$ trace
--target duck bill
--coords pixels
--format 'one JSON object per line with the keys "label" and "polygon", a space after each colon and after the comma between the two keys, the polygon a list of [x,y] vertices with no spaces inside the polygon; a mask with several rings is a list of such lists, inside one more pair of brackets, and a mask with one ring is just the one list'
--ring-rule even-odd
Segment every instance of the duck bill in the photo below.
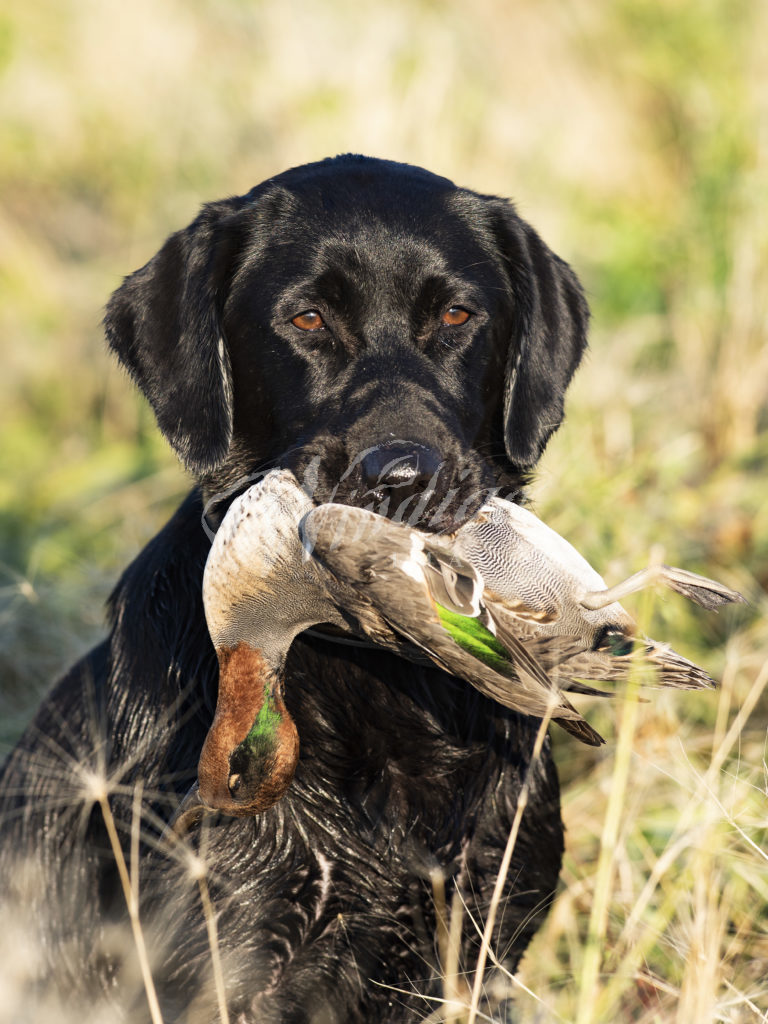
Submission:
{"label": "duck bill", "polygon": [[[206,807],[235,816],[249,816],[264,811],[282,797],[291,783],[298,760],[299,744],[296,728],[283,702],[278,678],[260,651],[243,642],[233,647],[217,649],[219,664],[219,689],[215,716],[203,746],[198,767],[199,796]],[[256,727],[265,717],[270,721],[271,729],[267,738],[260,737],[255,749],[248,742]]]}

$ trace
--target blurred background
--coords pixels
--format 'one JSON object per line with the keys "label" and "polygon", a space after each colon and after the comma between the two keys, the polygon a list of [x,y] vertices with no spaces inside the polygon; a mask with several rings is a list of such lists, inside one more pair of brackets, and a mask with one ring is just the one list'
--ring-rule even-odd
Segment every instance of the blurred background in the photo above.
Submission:
{"label": "blurred background", "polygon": [[[100,322],[107,295],[209,200],[240,192],[289,166],[348,151],[417,163],[475,189],[513,197],[520,212],[580,274],[594,313],[590,355],[570,393],[567,423],[550,445],[533,490],[537,509],[613,582],[643,566],[658,545],[666,561],[710,574],[745,592],[751,607],[708,616],[672,596],[654,603],[648,629],[724,680],[719,694],[661,696],[639,710],[631,789],[614,855],[615,884],[607,928],[614,952],[601,977],[595,1020],[767,1021],[768,933],[766,702],[768,536],[768,4],[757,0],[604,0],[391,0],[381,7],[352,0],[5,0],[0,21],[0,739],[11,742],[52,676],[103,633],[103,602],[122,568],[164,521],[188,485],[145,405],[105,353]],[[526,968],[529,1019],[573,1019],[577,1002],[606,799],[615,781],[611,746],[598,754],[558,741],[569,843],[563,894]],[[589,709],[596,726],[615,737],[618,709]]]}

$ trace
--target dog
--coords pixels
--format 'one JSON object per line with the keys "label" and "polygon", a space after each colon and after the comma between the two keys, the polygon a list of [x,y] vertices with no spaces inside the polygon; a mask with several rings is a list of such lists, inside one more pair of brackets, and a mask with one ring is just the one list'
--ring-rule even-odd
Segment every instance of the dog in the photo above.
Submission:
{"label": "dog", "polygon": [[460,965],[470,973],[479,947],[471,917],[484,920],[526,772],[530,789],[493,939],[495,953],[513,971],[554,896],[563,850],[558,783],[549,743],[531,760],[538,722],[502,708],[441,671],[316,634],[298,637],[288,657],[285,700],[299,731],[301,754],[293,784],[280,803],[258,817],[210,817],[180,840],[166,827],[191,783],[215,707],[217,667],[201,604],[201,580],[211,535],[231,499],[260,473],[277,466],[291,469],[315,500],[366,505],[437,531],[449,530],[475,511],[490,492],[522,501],[527,478],[564,415],[564,394],[585,350],[589,311],[577,278],[505,200],[472,192],[415,166],[345,155],[289,170],[236,197],[209,204],[113,293],[104,318],[108,344],[154,409],[161,430],[197,483],[178,511],[124,573],[109,601],[109,636],[54,686],[2,770],[1,856],[9,903],[39,941],[35,986],[68,1002],[102,999],[132,1020],[147,1020],[147,978],[138,978],[132,948],[125,949],[126,896],[110,816],[141,899],[140,916],[157,1004],[164,1020],[218,1021],[222,999],[239,1024],[334,1024],[414,1021],[441,995],[442,949],[434,880],[464,899]]}

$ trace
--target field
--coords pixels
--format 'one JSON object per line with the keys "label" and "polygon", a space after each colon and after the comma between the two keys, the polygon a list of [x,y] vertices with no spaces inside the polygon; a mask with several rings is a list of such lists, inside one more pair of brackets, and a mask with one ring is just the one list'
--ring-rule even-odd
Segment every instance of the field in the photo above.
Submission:
{"label": "field", "polygon": [[[708,615],[673,596],[627,601],[654,637],[668,641],[723,682],[716,693],[654,693],[650,701],[583,705],[609,742],[598,753],[556,737],[568,835],[561,893],[515,980],[490,958],[484,977],[495,1020],[704,1024],[768,1021],[768,100],[768,73],[761,49],[768,34],[768,7],[759,0],[524,0],[478,0],[471,12],[456,0],[395,0],[380,8],[347,0],[209,0],[118,3],[114,0],[10,0],[0,15],[0,410],[0,742],[12,743],[50,679],[103,633],[103,604],[122,567],[159,528],[188,484],[156,430],[151,413],[104,351],[100,320],[108,293],[206,200],[238,192],[291,165],[350,150],[418,163],[481,191],[507,195],[583,279],[593,311],[591,351],[569,395],[567,423],[551,442],[531,490],[536,509],[614,583],[657,557],[715,577],[745,593],[750,606]],[[424,1004],[424,1019],[467,1021],[466,1008],[448,972],[445,1005]],[[0,963],[0,1021],[11,1021],[24,990]],[[14,942],[4,929],[0,949]]]}

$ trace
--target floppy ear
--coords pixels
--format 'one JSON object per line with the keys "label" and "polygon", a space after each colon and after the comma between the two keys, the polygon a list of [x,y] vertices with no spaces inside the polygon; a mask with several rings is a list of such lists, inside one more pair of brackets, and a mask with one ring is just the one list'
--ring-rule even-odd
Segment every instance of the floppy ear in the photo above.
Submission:
{"label": "floppy ear", "polygon": [[246,197],[206,205],[193,223],[170,237],[151,261],[124,280],[107,305],[104,322],[108,343],[153,407],[160,428],[189,470],[199,474],[212,470],[224,459],[232,438],[232,392],[229,360],[221,330],[220,317],[232,264],[242,232],[237,227],[235,215],[245,203]]}
{"label": "floppy ear", "polygon": [[538,461],[550,437],[563,421],[565,392],[586,348],[589,311],[580,283],[570,267],[550,250],[533,230],[515,214],[511,204],[497,210],[496,233],[514,297],[516,329],[508,355],[504,403],[505,446],[510,460],[521,469],[531,468]]}

